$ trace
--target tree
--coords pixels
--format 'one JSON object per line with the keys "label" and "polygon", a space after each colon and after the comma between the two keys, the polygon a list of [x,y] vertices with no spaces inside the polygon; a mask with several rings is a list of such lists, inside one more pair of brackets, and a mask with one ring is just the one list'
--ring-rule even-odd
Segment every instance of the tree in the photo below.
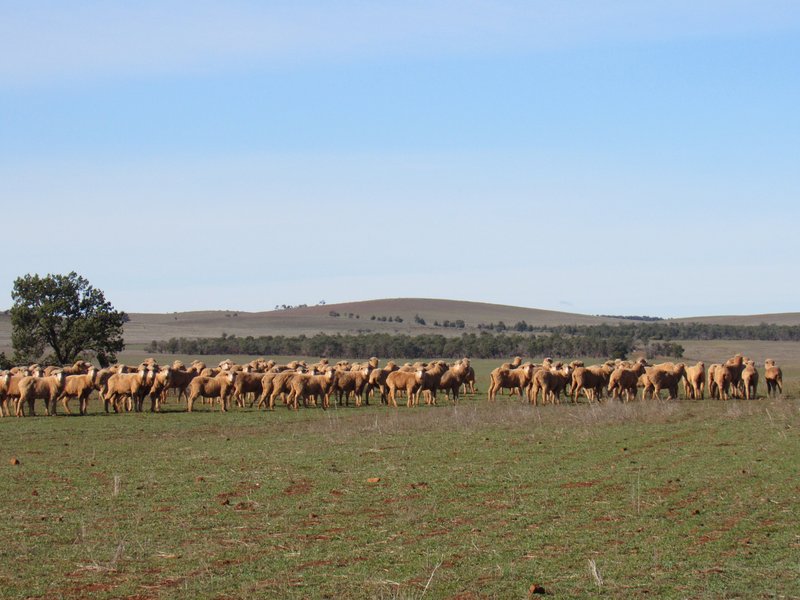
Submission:
{"label": "tree", "polygon": [[116,361],[116,353],[124,349],[123,324],[129,319],[125,313],[116,310],[106,300],[102,291],[92,287],[85,278],[72,272],[67,275],[48,275],[44,277],[28,274],[15,280],[12,295],[14,303],[11,309],[12,343],[15,351],[14,360],[19,363],[31,362],[41,360],[48,348],[52,351],[43,359],[47,362],[66,364],[74,362],[82,352],[95,354],[102,367]]}

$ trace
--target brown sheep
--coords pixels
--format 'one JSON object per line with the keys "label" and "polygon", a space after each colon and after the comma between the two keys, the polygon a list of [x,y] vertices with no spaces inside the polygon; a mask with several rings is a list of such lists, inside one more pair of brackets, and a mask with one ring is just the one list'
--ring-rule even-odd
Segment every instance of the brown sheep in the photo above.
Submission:
{"label": "brown sheep", "polygon": [[645,374],[646,361],[640,358],[637,362],[630,364],[621,363],[609,376],[608,390],[612,398],[621,398],[625,403],[635,399],[637,394],[637,385],[640,377]]}
{"label": "brown sheep", "polygon": [[394,362],[390,361],[382,368],[376,368],[372,370],[365,390],[365,396],[368,398],[376,388],[380,391],[381,399],[381,404],[387,404],[388,400],[387,393],[386,379],[390,373],[399,369]]}
{"label": "brown sheep", "polygon": [[717,365],[713,372],[714,382],[714,388],[711,393],[721,400],[728,400],[731,390],[731,386],[734,380],[734,370],[729,365],[725,364],[726,365]]}
{"label": "brown sheep", "polygon": [[730,379],[730,385],[734,395],[738,397],[742,397],[744,391],[741,387],[741,374],[745,367],[745,362],[748,360],[741,354],[736,354],[735,356],[727,360],[723,365],[728,371]]}
{"label": "brown sheep", "polygon": [[220,373],[214,377],[197,376],[191,382],[189,388],[189,394],[187,400],[187,412],[192,412],[194,401],[199,397],[207,398],[219,402],[220,412],[226,412],[228,399],[233,390],[236,379],[238,375],[236,371],[229,370]]}
{"label": "brown sheep", "polygon": [[23,378],[28,376],[19,371],[16,375],[10,371],[3,374],[0,378],[0,417],[5,416],[10,416],[10,412],[8,408],[8,401],[12,400],[16,415],[16,409],[19,398],[19,383]]}
{"label": "brown sheep", "polygon": [[452,402],[457,405],[459,398],[459,392],[464,382],[464,377],[466,373],[463,368],[451,367],[441,375],[437,388],[443,390],[448,399],[452,393]]}
{"label": "brown sheep", "polygon": [[73,365],[63,366],[49,366],[44,369],[44,375],[48,376],[52,374],[56,371],[60,371],[64,372],[65,376],[86,374],[92,365],[84,360],[76,360]]}
{"label": "brown sheep", "polygon": [[261,409],[262,405],[267,404],[267,399],[271,394],[273,387],[272,383],[275,377],[276,377],[280,374],[271,370],[270,370],[261,377],[262,394],[259,396],[257,408]]}
{"label": "brown sheep", "polygon": [[751,360],[746,362],[745,367],[741,374],[742,381],[744,388],[744,392],[745,398],[749,400],[757,398],[757,391],[759,376],[758,372],[753,361]]}
{"label": "brown sheep", "polygon": [[782,395],[782,373],[781,368],[776,365],[774,360],[768,358],[765,362],[765,380],[767,385],[768,397],[778,393]]}
{"label": "brown sheep", "polygon": [[367,384],[372,368],[368,365],[357,371],[339,371],[334,383],[334,391],[336,392],[338,405],[341,406],[343,395],[345,399],[345,405],[349,405],[349,396],[351,393],[354,397],[356,407],[361,407],[363,396],[363,392]]}
{"label": "brown sheep", "polygon": [[488,392],[488,400],[491,402],[495,401],[497,392],[503,389],[512,389],[517,388],[521,391],[527,389],[533,375],[534,365],[530,363],[514,368],[508,369],[502,366],[493,370],[490,375],[490,386]]}
{"label": "brown sheep", "polygon": [[548,401],[552,404],[560,403],[559,397],[562,392],[566,390],[571,381],[571,367],[568,365],[560,365],[558,366],[552,366],[549,368],[542,368],[534,373],[530,386],[530,391],[528,394],[530,404],[537,405],[540,390],[542,394],[542,405],[545,405]]}
{"label": "brown sheep", "polygon": [[[129,411],[133,409],[134,403],[137,408],[141,406],[140,402],[150,391],[153,382],[154,374],[151,370],[143,368],[133,373],[114,373],[107,379],[102,394],[105,402],[113,407],[115,412],[120,412],[123,407]],[[122,401],[126,401],[123,406]]]}
{"label": "brown sheep", "polygon": [[188,369],[172,369],[167,387],[162,392],[160,402],[165,402],[169,390],[177,390],[177,400],[179,403],[182,397],[188,397],[188,389],[193,379],[199,375],[200,372],[195,365]]}
{"label": "brown sheep", "polygon": [[317,398],[321,398],[322,409],[326,410],[329,406],[330,395],[333,390],[336,377],[335,369],[329,367],[321,374],[299,374],[291,379],[291,390],[288,401],[296,407],[300,398],[303,402],[304,406],[308,406],[308,400],[311,398],[316,406]]}
{"label": "brown sheep", "polygon": [[237,375],[233,394],[237,406],[243,407],[245,398],[248,394],[252,394],[252,399],[250,403],[251,408],[254,403],[256,398],[260,396],[263,390],[262,381],[264,374],[259,372],[242,372]]}
{"label": "brown sheep", "polygon": [[708,371],[708,386],[709,394],[710,398],[715,399],[719,399],[720,396],[718,387],[716,383],[716,371],[722,367],[722,364],[715,363],[710,365]]}
{"label": "brown sheep", "polygon": [[464,388],[464,393],[475,394],[479,392],[476,386],[476,378],[474,368],[472,367],[468,358],[463,358],[454,365],[455,368],[459,368],[463,370],[461,377]]}
{"label": "brown sheep", "polygon": [[79,402],[79,415],[86,415],[88,407],[88,398],[95,388],[95,380],[99,369],[91,367],[86,374],[67,375],[65,379],[64,387],[60,397],[66,413],[71,414],[68,403],[71,398],[77,398]]}
{"label": "brown sheep", "polygon": [[575,367],[572,376],[572,382],[570,392],[573,402],[576,403],[580,393],[582,390],[590,402],[601,399],[604,388],[607,388],[610,378],[615,366],[613,362],[607,362],[602,365],[593,365],[588,367],[580,366]]}
{"label": "brown sheep", "polygon": [[686,376],[684,381],[685,393],[685,398],[698,399],[703,399],[705,388],[705,363],[701,361],[695,365],[686,368]]}
{"label": "brown sheep", "polygon": [[389,405],[397,408],[396,397],[398,390],[404,390],[407,396],[407,407],[414,407],[415,400],[415,396],[418,392],[422,379],[424,373],[424,369],[420,368],[413,372],[401,370],[395,371],[389,374],[386,381],[389,392]]}
{"label": "brown sheep", "polygon": [[55,414],[55,404],[63,389],[65,381],[65,377],[64,373],[60,371],[56,371],[52,375],[42,377],[26,376],[19,381],[19,399],[17,400],[16,413],[18,417],[23,415],[22,406],[26,403],[28,404],[30,415],[35,417],[34,406],[35,399],[42,399],[45,404],[45,410],[47,415]]}
{"label": "brown sheep", "polygon": [[284,402],[288,408],[293,408],[288,402],[288,395],[291,391],[291,382],[294,377],[303,374],[303,367],[298,365],[294,371],[293,369],[282,371],[273,375],[267,374],[262,378],[262,393],[258,403],[259,409],[264,402],[267,396],[269,396],[269,410],[274,410],[275,399],[280,395],[284,395]]}
{"label": "brown sheep", "polygon": [[649,384],[645,391],[644,398],[647,391],[651,391],[651,398],[660,398],[660,390],[667,389],[669,393],[668,399],[678,399],[678,390],[680,381],[685,377],[686,373],[685,365],[682,363],[675,364],[671,363],[663,363],[645,370]]}
{"label": "brown sheep", "polygon": [[173,375],[177,370],[172,367],[161,367],[155,373],[151,388],[149,393],[151,401],[151,412],[159,412],[161,404],[166,401],[166,395],[172,383]]}
{"label": "brown sheep", "polygon": [[499,368],[506,369],[514,369],[519,367],[522,363],[522,358],[519,356],[515,356],[510,363],[502,363]]}
{"label": "brown sheep", "polygon": [[417,395],[418,402],[419,392],[423,393],[426,404],[436,405],[436,393],[442,376],[449,368],[445,362],[441,361],[433,361],[424,371],[420,386],[420,389]]}

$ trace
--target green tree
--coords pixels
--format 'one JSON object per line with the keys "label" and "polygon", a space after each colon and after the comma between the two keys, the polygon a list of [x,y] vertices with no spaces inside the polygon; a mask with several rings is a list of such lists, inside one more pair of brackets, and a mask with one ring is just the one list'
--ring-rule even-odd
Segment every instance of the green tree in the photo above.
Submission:
{"label": "green tree", "polygon": [[28,274],[15,280],[12,295],[14,303],[11,309],[12,343],[15,351],[14,360],[20,363],[42,360],[63,364],[74,362],[82,352],[95,355],[103,367],[116,360],[116,353],[124,349],[123,325],[128,319],[126,314],[117,310],[106,300],[102,291],[92,287],[85,278],[72,272],[67,275],[48,275],[44,277]]}

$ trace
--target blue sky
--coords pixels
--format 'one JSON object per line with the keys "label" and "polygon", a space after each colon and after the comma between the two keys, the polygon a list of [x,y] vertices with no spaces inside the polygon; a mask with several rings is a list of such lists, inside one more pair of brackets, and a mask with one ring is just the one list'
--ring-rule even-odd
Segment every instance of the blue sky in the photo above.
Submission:
{"label": "blue sky", "polygon": [[0,193],[5,211],[0,278],[9,290],[19,274],[78,271],[103,291],[116,307],[132,312],[213,309],[265,310],[277,305],[403,296],[453,298],[591,313],[681,315],[798,311],[800,283],[796,280],[800,129],[800,4],[778,1],[573,2],[434,0],[423,2],[41,2],[6,2],[0,5]]}

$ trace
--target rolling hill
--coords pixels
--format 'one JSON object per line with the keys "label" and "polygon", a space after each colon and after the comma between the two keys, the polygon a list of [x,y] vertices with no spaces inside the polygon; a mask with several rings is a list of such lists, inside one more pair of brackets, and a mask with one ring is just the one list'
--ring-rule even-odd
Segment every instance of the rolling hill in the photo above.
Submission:
{"label": "rolling hill", "polygon": [[[612,318],[486,303],[451,300],[414,298],[394,298],[258,312],[213,311],[180,312],[163,314],[143,313],[130,313],[130,319],[125,328],[125,339],[128,344],[135,345],[177,337],[214,337],[224,333],[237,336],[286,335],[313,335],[320,332],[350,334],[362,332],[378,332],[411,334],[434,333],[453,335],[477,331],[478,324],[504,322],[508,327],[519,321],[534,325],[589,325],[630,322]],[[755,325],[763,322],[785,325],[800,325],[800,313],[695,317],[675,320],[709,323]],[[0,317],[0,350],[9,352],[11,328],[8,314],[2,313]],[[462,320],[466,324],[463,329],[436,327],[433,322]],[[415,322],[415,315],[425,320],[425,325]]]}

